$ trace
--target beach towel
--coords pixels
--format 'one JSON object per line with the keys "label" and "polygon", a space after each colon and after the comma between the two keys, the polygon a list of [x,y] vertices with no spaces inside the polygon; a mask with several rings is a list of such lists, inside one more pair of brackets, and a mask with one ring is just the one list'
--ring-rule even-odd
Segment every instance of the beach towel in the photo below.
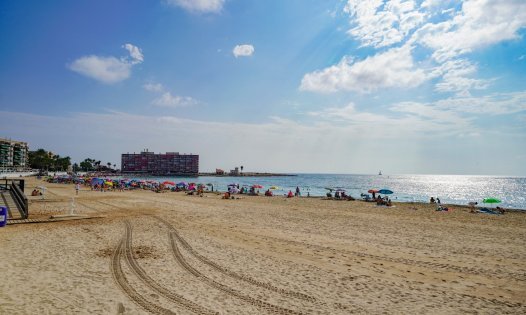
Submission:
{"label": "beach towel", "polygon": [[487,208],[482,208],[476,211],[479,213],[492,214],[496,215],[500,215],[502,214],[496,211],[491,210]]}

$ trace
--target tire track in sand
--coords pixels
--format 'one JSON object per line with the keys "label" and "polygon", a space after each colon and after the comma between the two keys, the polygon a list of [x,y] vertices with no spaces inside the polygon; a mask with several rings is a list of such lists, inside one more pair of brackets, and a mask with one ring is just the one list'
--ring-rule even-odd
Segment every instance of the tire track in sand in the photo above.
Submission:
{"label": "tire track in sand", "polygon": [[182,296],[171,291],[154,281],[138,264],[136,260],[133,256],[132,245],[132,227],[129,221],[125,219],[126,231],[124,255],[128,264],[134,273],[148,286],[153,290],[157,292],[164,297],[178,305],[197,314],[207,314],[205,315],[219,314],[218,312],[214,312],[203,307],[187,299]]}
{"label": "tire track in sand", "polygon": [[263,282],[252,278],[248,276],[236,273],[232,271],[209,260],[209,259],[195,251],[186,241],[185,239],[180,236],[175,228],[167,221],[157,216],[152,216],[155,218],[165,224],[171,231],[184,248],[196,258],[203,263],[225,275],[251,284],[286,296],[292,297],[312,302],[316,302],[316,298],[305,294],[276,287],[268,283]]}
{"label": "tire track in sand", "polygon": [[123,292],[135,303],[147,311],[154,314],[175,314],[175,313],[149,301],[139,294],[129,283],[122,269],[121,264],[121,258],[124,245],[125,241],[125,237],[120,241],[113,253],[111,263],[111,269],[113,277],[116,282]]}
{"label": "tire track in sand", "polygon": [[173,231],[170,231],[169,233],[173,255],[182,268],[186,270],[200,280],[217,289],[229,295],[242,300],[249,303],[254,306],[261,308],[271,313],[280,314],[301,314],[303,313],[289,309],[274,305],[270,303],[253,298],[247,295],[245,295],[235,290],[208,277],[197,270],[188,264],[182,255],[176,243],[176,238]]}

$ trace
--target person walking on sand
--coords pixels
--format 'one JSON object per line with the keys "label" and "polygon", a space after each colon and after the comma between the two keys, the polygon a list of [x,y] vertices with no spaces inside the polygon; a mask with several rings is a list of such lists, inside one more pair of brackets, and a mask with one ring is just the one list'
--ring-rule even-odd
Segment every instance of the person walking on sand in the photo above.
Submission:
{"label": "person walking on sand", "polygon": [[80,188],[80,183],[76,183],[75,187],[76,195],[78,195]]}
{"label": "person walking on sand", "polygon": [[296,191],[295,195],[299,197],[300,195],[300,190],[298,186],[296,187]]}

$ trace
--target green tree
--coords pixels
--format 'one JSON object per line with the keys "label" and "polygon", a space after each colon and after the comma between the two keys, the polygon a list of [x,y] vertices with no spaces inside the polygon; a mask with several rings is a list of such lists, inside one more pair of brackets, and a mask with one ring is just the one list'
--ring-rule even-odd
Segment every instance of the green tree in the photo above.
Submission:
{"label": "green tree", "polygon": [[49,156],[48,152],[41,148],[35,151],[31,151],[28,153],[29,159],[29,164],[31,168],[44,170],[45,169],[49,169],[49,168],[51,164],[51,159]]}
{"label": "green tree", "polygon": [[86,172],[95,170],[95,167],[94,167],[96,160],[90,158],[86,158],[85,160],[80,163],[80,168]]}
{"label": "green tree", "polygon": [[56,165],[56,170],[62,171],[66,171],[69,167],[71,164],[71,158],[68,156],[64,157],[60,157],[58,156],[55,163]]}
{"label": "green tree", "polygon": [[69,156],[64,157],[60,157],[60,155],[51,155],[51,153],[41,148],[35,151],[31,151],[28,153],[29,159],[29,166],[34,169],[46,170],[55,171],[64,171],[68,168],[71,163],[71,160]]}

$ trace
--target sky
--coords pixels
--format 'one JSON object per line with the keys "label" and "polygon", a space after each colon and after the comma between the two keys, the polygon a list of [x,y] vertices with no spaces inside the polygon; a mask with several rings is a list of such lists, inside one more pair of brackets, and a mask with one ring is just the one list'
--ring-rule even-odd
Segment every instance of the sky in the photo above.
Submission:
{"label": "sky", "polygon": [[200,155],[200,171],[228,170],[243,165],[244,171],[306,173],[402,174],[458,174],[526,176],[526,2],[522,0],[386,0],[324,0],[113,0],[0,1],[0,137],[29,142],[30,150],[45,148],[78,163],[89,157],[120,166],[121,154],[149,150],[157,153],[176,152]]}

